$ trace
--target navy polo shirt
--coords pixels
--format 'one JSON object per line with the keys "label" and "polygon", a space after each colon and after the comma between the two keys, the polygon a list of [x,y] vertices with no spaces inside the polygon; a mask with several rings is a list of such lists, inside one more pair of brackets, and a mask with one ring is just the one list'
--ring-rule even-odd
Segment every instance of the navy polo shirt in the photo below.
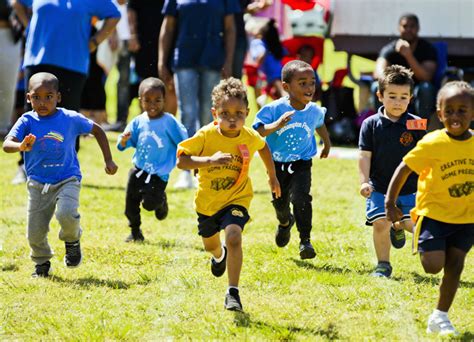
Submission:
{"label": "navy polo shirt", "polygon": [[[420,118],[407,112],[402,115],[396,123],[383,116],[384,107],[381,107],[378,113],[366,119],[362,124],[359,139],[359,150],[372,152],[369,180],[369,183],[374,187],[375,191],[386,194],[389,183],[395,170],[401,162],[403,157],[411,150],[424,135],[427,132],[423,130],[408,130],[406,124],[408,120],[418,119]],[[412,173],[401,190],[400,195],[406,195],[416,192],[417,188],[417,177],[416,173]]]}

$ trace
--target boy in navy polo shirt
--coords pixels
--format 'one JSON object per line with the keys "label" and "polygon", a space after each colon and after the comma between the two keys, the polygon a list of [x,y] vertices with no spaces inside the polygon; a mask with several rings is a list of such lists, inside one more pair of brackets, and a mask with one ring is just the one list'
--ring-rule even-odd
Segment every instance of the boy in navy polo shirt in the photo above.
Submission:
{"label": "boy in navy polo shirt", "polygon": [[[285,64],[282,70],[282,84],[284,89],[289,95],[264,106],[257,114],[253,126],[261,135],[265,137],[271,151],[281,189],[281,198],[273,197],[273,203],[279,223],[275,238],[277,246],[282,247],[286,246],[290,239],[290,231],[295,222],[299,233],[300,240],[299,251],[301,259],[315,258],[316,253],[310,241],[310,235],[312,228],[312,217],[311,174],[312,158],[317,154],[317,147],[314,132],[318,132],[324,143],[324,147],[319,158],[327,158],[330,148],[330,139],[324,122],[325,110],[312,102],[316,83],[316,76],[310,64],[300,60],[295,60]],[[290,201],[293,205],[293,215],[290,209]]]}
{"label": "boy in navy polo shirt", "polygon": [[80,216],[78,212],[81,174],[75,146],[76,138],[80,135],[92,133],[97,140],[104,158],[106,174],[116,174],[117,167],[112,158],[106,135],[100,127],[79,113],[56,107],[62,96],[58,91],[59,81],[53,74],[41,72],[30,77],[27,100],[31,103],[33,110],[24,114],[15,124],[7,136],[3,146],[5,153],[24,152],[25,166],[28,179],[27,184],[29,196],[28,210],[27,236],[31,250],[31,257],[36,266],[32,277],[48,277],[51,267],[50,260],[54,254],[48,242],[47,236],[51,219],[55,212],[60,225],[59,238],[65,242],[66,251],[64,262],[67,267],[78,267],[82,260],[82,255],[79,241],[81,236]]}
{"label": "boy in navy polo shirt", "polygon": [[363,122],[360,133],[359,142],[360,153],[359,158],[360,194],[366,198],[366,225],[373,225],[373,239],[378,263],[373,275],[379,277],[391,277],[392,267],[390,263],[390,252],[391,244],[396,248],[402,248],[405,243],[405,236],[404,229],[411,232],[413,225],[408,212],[414,207],[417,178],[415,174],[412,174],[401,191],[396,204],[403,212],[402,220],[391,225],[385,216],[384,200],[391,177],[404,156],[408,153],[425,134],[426,126],[426,121],[406,111],[412,97],[414,84],[411,71],[399,65],[393,65],[385,69],[383,76],[379,80],[379,90],[377,94],[383,105],[379,110],[377,114],[370,117]]}

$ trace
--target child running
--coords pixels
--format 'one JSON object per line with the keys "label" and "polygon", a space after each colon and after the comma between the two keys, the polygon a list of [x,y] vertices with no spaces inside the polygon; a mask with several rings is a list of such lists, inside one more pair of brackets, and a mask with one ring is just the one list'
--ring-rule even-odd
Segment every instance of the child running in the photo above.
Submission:
{"label": "child running", "polygon": [[[284,89],[289,95],[264,106],[257,114],[253,127],[266,139],[271,151],[282,193],[280,198],[273,196],[273,203],[279,223],[276,233],[276,244],[280,247],[286,246],[290,240],[290,231],[295,222],[299,233],[300,242],[299,251],[301,259],[308,259],[313,258],[317,255],[310,241],[310,236],[312,228],[312,213],[311,176],[312,158],[317,154],[317,146],[314,131],[318,133],[325,145],[319,157],[326,158],[330,150],[330,139],[324,122],[325,110],[311,101],[314,95],[316,79],[314,71],[308,63],[298,60],[289,62],[283,67],[281,76]],[[293,205],[293,215],[290,210],[290,201]]]}
{"label": "child running", "polygon": [[100,147],[105,161],[105,172],[111,175],[116,173],[117,167],[112,158],[107,138],[103,130],[96,124],[79,113],[56,106],[61,100],[61,95],[58,90],[59,81],[53,74],[42,72],[33,75],[29,81],[27,101],[31,103],[33,110],[24,114],[17,121],[9,133],[3,145],[3,150],[8,153],[23,152],[27,177],[27,187],[29,195],[27,214],[27,236],[31,250],[31,257],[36,266],[32,277],[48,277],[51,270],[51,260],[53,252],[48,242],[47,236],[50,222],[54,213],[60,225],[59,239],[65,242],[66,253],[64,259],[65,266],[72,268],[79,266],[82,260],[80,241],[82,230],[78,211],[81,182],[82,177],[75,147],[77,136],[90,133],[95,136]]}
{"label": "child running", "polygon": [[[269,148],[257,132],[244,126],[248,111],[248,103],[246,91],[240,80],[229,78],[222,81],[213,89],[212,96],[214,122],[203,127],[191,138],[180,143],[178,147],[178,168],[185,170],[198,169],[199,186],[195,196],[195,205],[198,217],[198,231],[202,238],[205,250],[211,253],[211,272],[216,277],[223,276],[227,264],[229,285],[225,298],[225,309],[243,311],[238,288],[243,256],[242,251],[242,231],[249,218],[248,210],[253,194],[251,181],[248,175],[249,164],[257,150],[264,163],[268,173],[270,188],[276,198],[280,197],[280,187],[276,175]],[[225,245],[221,244],[220,229],[225,231]]]}
{"label": "child running", "polygon": [[385,203],[387,219],[395,223],[403,217],[397,205],[396,200],[404,184],[413,171],[419,175],[415,207],[411,212],[412,219],[416,222],[414,241],[414,252],[420,252],[421,263],[426,273],[436,274],[444,270],[437,307],[428,318],[427,332],[443,335],[458,335],[448,317],[448,312],[454,299],[458,287],[466,256],[474,242],[474,141],[473,132],[469,127],[474,117],[474,89],[466,82],[457,81],[448,83],[439,91],[437,101],[437,114],[445,128],[428,134],[405,157],[394,173],[389,186]]}
{"label": "child running", "polygon": [[391,244],[396,248],[402,248],[406,241],[404,229],[411,233],[413,226],[409,213],[414,206],[417,178],[416,174],[412,174],[403,188],[397,200],[397,205],[403,210],[403,219],[392,226],[385,216],[384,199],[392,175],[404,156],[412,149],[425,133],[424,121],[418,117],[406,111],[412,97],[414,84],[411,71],[399,65],[393,65],[385,69],[383,74],[379,81],[379,89],[377,95],[383,106],[379,108],[378,113],[365,120],[362,125],[359,140],[359,160],[360,194],[366,198],[366,224],[373,227],[373,241],[378,262],[372,276],[389,278],[392,273],[392,266],[390,262],[390,254]]}
{"label": "child running", "polygon": [[125,242],[138,241],[145,241],[141,228],[140,203],[146,211],[155,211],[155,217],[159,220],[163,220],[167,217],[168,211],[167,197],[165,191],[170,174],[176,163],[176,151],[178,143],[187,138],[187,130],[170,114],[164,112],[165,86],[163,82],[157,78],[150,77],[142,81],[139,86],[139,100],[143,113],[132,120],[118,139],[117,148],[122,151],[130,147],[136,148],[132,161],[134,166],[130,171],[127,185],[125,215],[128,219],[131,230],[131,234],[126,238]]}

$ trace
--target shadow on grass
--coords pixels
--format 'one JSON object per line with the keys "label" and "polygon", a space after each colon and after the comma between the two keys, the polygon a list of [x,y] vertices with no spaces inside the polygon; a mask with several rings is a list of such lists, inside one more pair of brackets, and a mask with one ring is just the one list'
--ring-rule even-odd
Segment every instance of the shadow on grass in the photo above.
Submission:
{"label": "shadow on grass", "polygon": [[81,287],[87,288],[94,287],[107,287],[111,289],[130,289],[130,284],[120,280],[109,280],[99,279],[91,277],[82,278],[78,279],[65,279],[59,276],[53,275],[50,279],[54,282],[62,283],[70,285],[77,285]]}
{"label": "shadow on grass", "polygon": [[466,332],[465,332],[456,337],[455,339],[461,341],[474,341],[474,333],[468,331]]}
{"label": "shadow on grass", "polygon": [[115,186],[99,185],[83,183],[82,186],[84,188],[94,189],[99,190],[114,190],[125,191],[125,187],[123,186]]}
{"label": "shadow on grass", "polygon": [[339,339],[339,334],[337,330],[335,325],[330,323],[326,328],[320,328],[316,329],[304,327],[300,327],[294,324],[286,325],[270,324],[265,322],[252,320],[250,314],[243,312],[235,312],[234,317],[234,322],[237,327],[250,328],[263,329],[278,333],[282,335],[290,335],[288,336],[291,340],[291,334],[295,333],[299,333],[307,335],[320,336],[330,340]]}
{"label": "shadow on grass", "polygon": [[2,265],[1,270],[5,272],[15,272],[19,270],[19,267],[16,265],[12,263],[7,263],[9,264]]}
{"label": "shadow on grass", "polygon": [[[433,276],[429,276],[421,275],[415,272],[412,272],[413,280],[415,283],[420,284],[424,283],[425,284],[429,284],[435,286],[439,286],[440,282],[440,278],[438,278]],[[467,288],[471,289],[474,288],[474,282],[461,280],[459,286],[459,287],[463,288]]]}
{"label": "shadow on grass", "polygon": [[320,266],[314,264],[310,262],[292,258],[291,260],[299,267],[311,270],[322,272],[328,272],[338,274],[342,274],[355,273],[361,275],[365,275],[369,274],[374,270],[370,268],[357,270],[346,268],[342,268],[331,265],[326,263]]}
{"label": "shadow on grass", "polygon": [[140,242],[140,244],[153,246],[159,247],[165,250],[175,249],[176,248],[191,249],[199,251],[204,251],[203,247],[202,246],[198,246],[191,244],[186,243],[175,240],[165,240],[163,239],[158,241],[154,241],[146,240],[142,242]]}

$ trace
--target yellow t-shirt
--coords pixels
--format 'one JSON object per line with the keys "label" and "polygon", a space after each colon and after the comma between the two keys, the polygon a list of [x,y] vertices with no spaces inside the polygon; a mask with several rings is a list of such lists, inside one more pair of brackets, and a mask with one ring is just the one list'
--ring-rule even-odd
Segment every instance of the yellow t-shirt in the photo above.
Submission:
{"label": "yellow t-shirt", "polygon": [[402,159],[410,168],[419,174],[415,208],[410,212],[414,221],[420,216],[426,216],[442,222],[458,224],[474,223],[474,137],[464,141],[455,140],[449,137],[445,130],[438,130],[428,134],[418,142],[417,146]]}
{"label": "yellow t-shirt", "polygon": [[223,136],[218,130],[216,126],[212,123],[203,127],[192,137],[179,143],[177,153],[195,156],[210,156],[219,151],[226,153],[231,153],[233,157],[232,161],[228,165],[212,166],[199,169],[197,177],[199,181],[198,189],[195,195],[195,207],[197,212],[204,215],[210,216],[214,214],[218,211],[231,204],[243,206],[248,210],[253,193],[251,181],[247,174],[243,177],[239,183],[233,186],[240,174],[243,163],[243,159],[238,146],[244,144],[248,147],[250,162],[255,152],[264,148],[265,142],[258,132],[248,127],[243,127],[238,137],[232,138]]}

